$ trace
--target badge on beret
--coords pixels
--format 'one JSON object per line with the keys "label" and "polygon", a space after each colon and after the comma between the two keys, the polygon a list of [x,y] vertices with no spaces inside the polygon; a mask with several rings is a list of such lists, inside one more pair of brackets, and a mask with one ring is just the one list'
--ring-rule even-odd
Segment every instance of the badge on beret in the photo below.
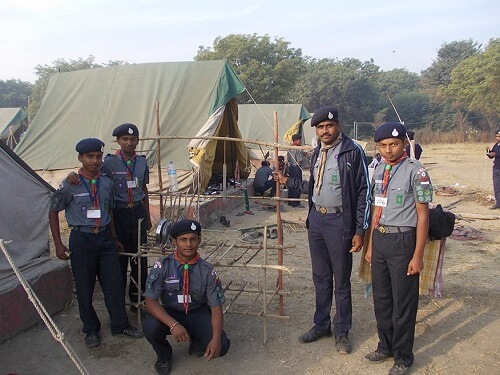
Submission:
{"label": "badge on beret", "polygon": [[334,117],[334,116],[330,111],[328,114],[328,117],[331,121]]}
{"label": "badge on beret", "polygon": [[191,225],[191,230],[195,231],[197,228],[195,224],[193,222]]}
{"label": "badge on beret", "polygon": [[397,137],[399,134],[397,130],[395,129],[394,128],[391,134],[395,137]]}
{"label": "badge on beret", "polygon": [[128,131],[128,133],[132,135],[134,133],[133,128],[132,130],[129,126]]}

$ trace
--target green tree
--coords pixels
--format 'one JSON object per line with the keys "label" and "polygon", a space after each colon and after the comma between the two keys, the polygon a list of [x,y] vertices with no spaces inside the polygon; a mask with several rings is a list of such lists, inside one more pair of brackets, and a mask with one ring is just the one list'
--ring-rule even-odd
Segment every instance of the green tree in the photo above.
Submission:
{"label": "green tree", "polygon": [[30,96],[32,88],[32,84],[30,82],[26,82],[19,80],[12,79],[6,81],[0,80],[0,107],[9,108],[22,107],[26,109],[28,106],[28,97]]}
{"label": "green tree", "polygon": [[290,48],[290,43],[280,38],[275,38],[273,42],[268,35],[263,36],[253,35],[232,34],[223,38],[219,37],[215,39],[212,47],[206,47],[200,46],[194,60],[198,61],[209,60],[226,60],[230,63],[250,94],[258,103],[289,103],[293,101],[289,94],[305,68],[305,63],[301,49]]}
{"label": "green tree", "polygon": [[35,116],[39,109],[49,82],[51,77],[56,73],[57,73],[89,69],[102,67],[127,64],[126,62],[117,60],[111,60],[107,63],[101,64],[95,62],[95,57],[91,55],[85,59],[79,58],[76,60],[70,59],[67,61],[61,58],[56,60],[50,65],[37,65],[35,68],[35,72],[38,77],[33,88],[32,94],[30,98],[29,109],[31,117]]}
{"label": "green tree", "polygon": [[456,110],[461,112],[464,118],[471,112],[478,112],[486,117],[490,130],[494,130],[498,124],[500,116],[500,39],[491,39],[487,47],[484,52],[475,55],[461,62],[451,73],[451,81],[449,85],[441,89],[441,93],[452,105]]}

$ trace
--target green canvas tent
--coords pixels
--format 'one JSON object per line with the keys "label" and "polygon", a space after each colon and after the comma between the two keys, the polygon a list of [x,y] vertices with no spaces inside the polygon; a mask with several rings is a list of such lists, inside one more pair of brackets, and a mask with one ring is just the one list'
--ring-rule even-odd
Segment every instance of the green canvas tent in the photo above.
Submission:
{"label": "green canvas tent", "polygon": [[12,149],[16,146],[20,139],[22,134],[25,132],[28,126],[28,120],[27,116],[23,108],[16,107],[18,108],[0,108],[0,139],[4,141]]}
{"label": "green canvas tent", "polygon": [[[111,153],[118,148],[111,134],[116,125],[128,122],[138,125],[141,138],[156,137],[156,103],[159,102],[159,123],[161,136],[175,136],[194,137],[202,135],[241,138],[236,120],[237,116],[236,96],[244,92],[245,88],[229,64],[224,61],[202,61],[198,62],[180,62],[133,64],[54,74],[50,81],[39,111],[15,151],[29,165],[36,170],[48,171],[74,169],[79,165],[74,147],[79,140],[89,137],[98,137],[106,143],[105,153]],[[232,143],[226,147],[219,141],[212,140],[188,145],[190,139],[162,139],[160,143],[161,166],[165,168],[170,159],[176,164],[181,188],[189,186],[198,180],[196,173],[200,173],[201,188],[205,188],[213,173],[222,174],[222,164],[226,162],[229,177],[233,175],[237,160],[241,176],[245,177],[248,160],[248,151],[243,143]],[[150,167],[157,163],[157,142],[153,140],[142,140],[137,150],[146,155]]]}
{"label": "green canvas tent", "polygon": [[[309,111],[301,104],[240,104],[238,110],[238,125],[243,139],[255,140],[272,143],[274,142],[274,111],[276,111],[278,116],[278,133],[279,143],[288,145],[291,140],[291,136],[295,133],[303,133],[302,124],[311,117]],[[258,150],[260,146],[248,144],[249,148]]]}

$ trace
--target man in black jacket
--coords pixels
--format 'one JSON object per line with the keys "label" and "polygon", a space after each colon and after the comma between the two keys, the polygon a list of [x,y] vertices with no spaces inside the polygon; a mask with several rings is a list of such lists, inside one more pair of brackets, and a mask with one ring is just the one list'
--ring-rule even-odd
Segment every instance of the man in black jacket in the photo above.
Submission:
{"label": "man in black jacket", "polygon": [[315,326],[298,338],[301,343],[308,343],[332,335],[331,316],[332,299],[335,295],[336,312],[333,321],[333,331],[338,352],[344,354],[350,353],[351,345],[348,335],[352,325],[351,275],[352,267],[352,253],[360,250],[363,245],[365,231],[368,227],[370,206],[369,179],[365,156],[361,147],[341,132],[341,125],[338,119],[338,112],[336,108],[329,106],[316,110],[310,125],[316,127],[316,134],[321,142],[314,151],[310,172],[310,181],[302,181],[284,176],[277,171],[274,177],[289,188],[298,188],[308,193],[309,211],[306,223],[308,234],[316,299],[316,307],[314,317]]}

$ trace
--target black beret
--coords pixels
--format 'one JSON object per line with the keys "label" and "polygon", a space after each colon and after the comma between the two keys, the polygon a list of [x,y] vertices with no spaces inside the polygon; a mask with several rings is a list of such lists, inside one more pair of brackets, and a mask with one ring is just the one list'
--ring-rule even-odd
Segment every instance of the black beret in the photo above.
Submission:
{"label": "black beret", "polygon": [[331,106],[327,106],[321,108],[316,111],[315,112],[313,116],[311,121],[311,125],[312,127],[316,127],[319,123],[326,121],[337,121],[338,123],[338,111],[335,107]]}
{"label": "black beret", "polygon": [[173,239],[174,238],[178,237],[179,235],[193,233],[200,235],[201,233],[201,224],[197,221],[189,219],[182,219],[174,224],[171,229],[170,231],[170,235]]}
{"label": "black beret", "polygon": [[81,154],[93,152],[103,152],[103,149],[105,145],[102,141],[96,138],[88,138],[82,140],[77,143],[75,148],[78,153]]}
{"label": "black beret", "polygon": [[405,126],[398,122],[387,122],[382,125],[376,129],[374,136],[374,141],[377,142],[389,138],[393,138],[406,139],[406,130]]}
{"label": "black beret", "polygon": [[118,137],[126,135],[135,136],[139,137],[139,132],[137,126],[133,124],[129,123],[125,123],[120,125],[113,130],[112,136],[114,136]]}
{"label": "black beret", "polygon": [[278,157],[278,161],[283,162],[285,161],[283,160],[285,160],[283,155],[279,155]]}

